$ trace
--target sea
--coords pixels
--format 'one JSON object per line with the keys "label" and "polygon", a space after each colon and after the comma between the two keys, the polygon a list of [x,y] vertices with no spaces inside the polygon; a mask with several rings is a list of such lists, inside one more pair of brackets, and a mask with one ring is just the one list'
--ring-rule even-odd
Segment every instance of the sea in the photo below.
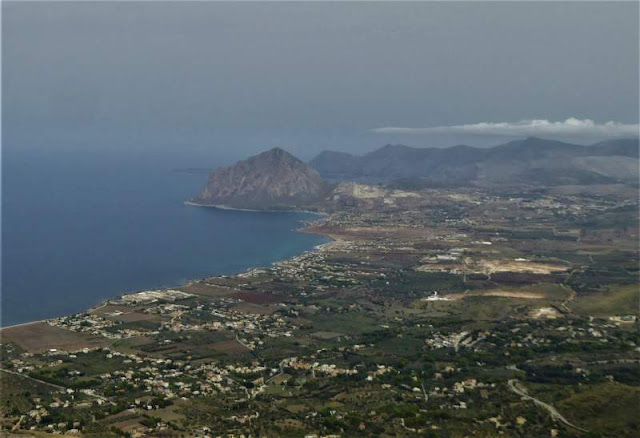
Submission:
{"label": "sea", "polygon": [[208,174],[200,169],[176,168],[176,159],[146,159],[143,155],[130,160],[126,154],[106,155],[87,153],[57,155],[9,152],[2,156],[2,266],[1,325],[6,326],[81,312],[111,297],[134,291],[178,286],[192,279],[243,272],[249,268],[270,266],[274,262],[292,257],[328,241],[326,237],[295,231],[306,221],[318,218],[306,213],[237,211],[184,205],[186,201],[201,191]]}

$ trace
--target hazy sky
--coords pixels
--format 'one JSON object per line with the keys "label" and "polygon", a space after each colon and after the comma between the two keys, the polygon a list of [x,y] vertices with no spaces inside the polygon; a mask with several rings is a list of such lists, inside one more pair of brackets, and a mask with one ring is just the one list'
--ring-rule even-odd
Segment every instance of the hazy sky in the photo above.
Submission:
{"label": "hazy sky", "polygon": [[459,143],[488,145],[531,133],[591,142],[604,137],[626,135],[638,121],[638,3],[487,3],[136,3],[2,3],[3,142],[5,148],[64,151],[128,150],[151,154],[183,153],[195,162],[212,157],[237,158],[273,146],[283,146],[306,160],[322,149],[364,152],[390,142],[421,146],[443,146]]}

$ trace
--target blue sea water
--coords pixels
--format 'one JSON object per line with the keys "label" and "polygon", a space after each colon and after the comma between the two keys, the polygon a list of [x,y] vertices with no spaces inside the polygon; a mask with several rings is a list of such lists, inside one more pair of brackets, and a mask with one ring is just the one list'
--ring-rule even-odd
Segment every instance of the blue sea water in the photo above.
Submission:
{"label": "blue sea water", "polygon": [[42,156],[8,153],[3,155],[2,178],[2,295],[1,324],[5,326],[82,311],[108,298],[130,291],[179,285],[190,279],[212,275],[237,273],[252,267],[267,266],[276,261],[291,257],[326,241],[325,237],[293,231],[305,220],[314,219],[313,215],[282,212],[249,212],[187,206],[183,203],[200,190],[207,177],[205,173],[177,172],[171,160],[127,159],[126,155],[98,157],[88,153],[59,157],[53,154]]}

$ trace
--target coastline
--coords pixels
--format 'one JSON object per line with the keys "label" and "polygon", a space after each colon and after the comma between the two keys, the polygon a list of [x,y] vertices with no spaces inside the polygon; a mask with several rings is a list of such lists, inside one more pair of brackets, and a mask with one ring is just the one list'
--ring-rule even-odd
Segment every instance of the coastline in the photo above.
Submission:
{"label": "coastline", "polygon": [[329,213],[318,211],[305,210],[293,209],[256,209],[238,208],[229,206],[222,204],[204,204],[193,201],[185,201],[184,204],[190,206],[206,208],[213,208],[221,210],[241,211],[250,212],[259,212],[278,213],[282,212],[287,213],[303,213],[316,215],[321,216],[329,216]]}
{"label": "coastline", "polygon": [[[295,210],[261,210],[239,209],[223,206],[197,204],[190,201],[185,201],[185,205],[190,205],[198,207],[215,208],[226,210],[234,210],[252,212],[263,212],[261,211],[276,212],[307,213],[327,217],[330,213]],[[122,292],[122,294],[107,298],[96,305],[78,313],[92,312],[107,305],[109,301],[124,295],[140,292],[146,289]],[[3,330],[33,325],[39,323],[47,323],[49,320],[61,317],[52,317],[44,319],[31,321],[5,326],[0,325],[0,337]],[[304,233],[314,234],[326,237],[332,241],[337,240],[329,235],[308,230],[309,225],[315,221],[307,221],[304,227],[294,229],[294,231]],[[331,242],[327,242],[313,246],[310,250],[304,251],[291,257],[292,258],[308,252],[316,252],[324,245]],[[254,266],[228,276],[236,276],[244,274],[252,270],[261,268],[261,266]],[[196,281],[200,281],[208,277],[187,279],[185,283],[174,287],[179,288]],[[289,258],[273,262],[272,264],[288,260]],[[162,286],[160,290],[165,289]]]}
{"label": "coastline", "polygon": [[[59,318],[57,317],[48,318],[44,319],[25,322],[6,326],[0,325],[0,335],[3,330],[25,326],[33,325],[39,323],[45,323],[52,319]],[[114,298],[107,298],[97,305],[84,311],[87,312],[91,312],[99,309],[106,306],[108,301]]]}
{"label": "coastline", "polygon": [[0,326],[0,334],[1,334],[3,330],[25,326],[33,325],[39,323],[47,322],[49,320],[47,319],[41,319],[43,320],[38,320],[22,323],[6,326]]}

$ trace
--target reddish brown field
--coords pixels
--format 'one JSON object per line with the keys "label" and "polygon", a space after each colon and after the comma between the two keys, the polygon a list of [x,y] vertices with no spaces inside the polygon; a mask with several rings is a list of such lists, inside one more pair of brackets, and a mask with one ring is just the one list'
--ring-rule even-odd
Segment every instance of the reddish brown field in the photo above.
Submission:
{"label": "reddish brown field", "polygon": [[229,340],[227,341],[223,341],[210,344],[211,348],[217,351],[227,354],[235,355],[236,354],[245,354],[250,351],[235,340]]}
{"label": "reddish brown field", "polygon": [[[114,321],[126,322],[130,322],[150,320],[161,320],[162,318],[157,315],[142,312],[145,308],[143,307],[135,308],[124,306],[107,305],[96,310],[92,313]],[[122,314],[116,315],[112,314],[116,312],[122,312]]]}
{"label": "reddish brown field", "polygon": [[242,302],[232,307],[234,310],[239,311],[245,313],[251,313],[256,314],[267,315],[271,314],[275,312],[276,308],[275,306],[254,304],[247,302]]}
{"label": "reddish brown field", "polygon": [[235,297],[243,300],[249,303],[258,304],[269,304],[278,302],[282,300],[282,298],[272,294],[261,293],[251,292],[242,291],[237,293]]}

